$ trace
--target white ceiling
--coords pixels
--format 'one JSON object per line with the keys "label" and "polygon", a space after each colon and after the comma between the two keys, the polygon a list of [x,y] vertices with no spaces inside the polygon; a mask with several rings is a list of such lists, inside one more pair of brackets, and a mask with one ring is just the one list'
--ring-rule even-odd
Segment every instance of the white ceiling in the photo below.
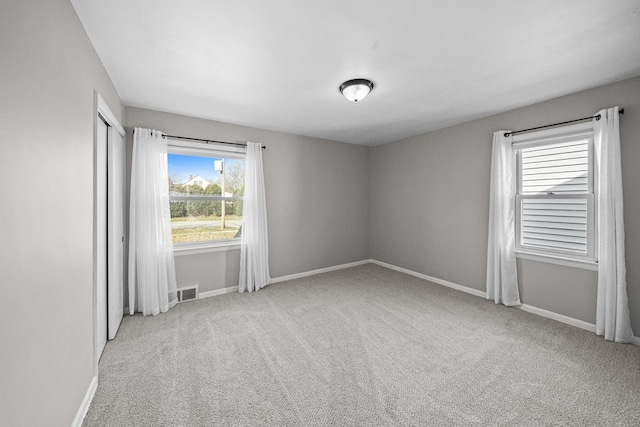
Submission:
{"label": "white ceiling", "polygon": [[[640,0],[405,0],[401,1],[381,0],[178,0],[71,0],[125,105],[364,145],[381,144],[630,77],[640,75]],[[345,79],[370,78],[376,86],[368,98],[356,104],[342,98],[337,88]]]}

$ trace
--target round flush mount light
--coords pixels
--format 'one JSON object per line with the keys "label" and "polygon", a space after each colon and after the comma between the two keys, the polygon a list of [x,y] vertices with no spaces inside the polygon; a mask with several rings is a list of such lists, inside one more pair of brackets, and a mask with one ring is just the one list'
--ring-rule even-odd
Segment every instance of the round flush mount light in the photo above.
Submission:
{"label": "round flush mount light", "polygon": [[340,91],[346,99],[353,102],[357,102],[363,99],[371,92],[374,87],[374,83],[367,79],[358,78],[358,79],[349,80],[341,84],[339,88]]}

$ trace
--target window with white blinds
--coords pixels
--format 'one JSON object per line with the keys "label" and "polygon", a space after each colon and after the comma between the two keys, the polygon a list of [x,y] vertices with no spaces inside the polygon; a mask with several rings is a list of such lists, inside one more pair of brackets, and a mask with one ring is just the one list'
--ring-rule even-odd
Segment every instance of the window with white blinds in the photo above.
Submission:
{"label": "window with white blinds", "polygon": [[518,173],[516,204],[516,250],[543,255],[557,256],[586,261],[595,261],[594,252],[594,215],[593,162],[592,158],[593,134],[591,124],[588,123],[531,134],[514,140]]}

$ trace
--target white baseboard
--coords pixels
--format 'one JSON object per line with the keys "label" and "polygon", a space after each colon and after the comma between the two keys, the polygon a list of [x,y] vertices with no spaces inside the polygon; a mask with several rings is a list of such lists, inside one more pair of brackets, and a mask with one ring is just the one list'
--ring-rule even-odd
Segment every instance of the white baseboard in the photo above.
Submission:
{"label": "white baseboard", "polygon": [[365,260],[343,264],[320,269],[305,272],[274,278],[271,279],[269,283],[276,283],[310,276],[333,271],[344,269],[361,265],[366,264],[371,262],[371,260]]}
{"label": "white baseboard", "polygon": [[228,287],[220,289],[210,291],[202,292],[199,293],[198,298],[199,299],[207,298],[221,295],[229,293],[238,292],[238,286],[231,286],[233,287]]}
{"label": "white baseboard", "polygon": [[96,392],[98,385],[98,377],[94,376],[90,382],[89,387],[73,421],[71,427],[80,427],[89,409],[91,403]]}
{"label": "white baseboard", "polygon": [[534,314],[570,325],[595,333],[596,329],[596,325],[567,316],[526,304],[521,305],[512,307]]}
{"label": "white baseboard", "polygon": [[[451,288],[486,299],[486,292],[470,288],[469,287],[436,278],[413,271],[375,260],[371,260],[372,263],[397,271]],[[587,322],[526,304],[519,306],[509,307],[518,309],[567,324],[595,333],[595,325]]]}
{"label": "white baseboard", "polygon": [[425,280],[447,287],[461,291],[479,297],[486,298],[486,292],[478,290],[465,286],[430,276],[390,264],[382,262],[377,260],[371,259],[370,262],[377,265],[393,270],[400,272]]}
{"label": "white baseboard", "polygon": [[[276,283],[310,276],[371,263],[421,279],[486,299],[486,292],[475,289],[459,284],[420,273],[407,269],[373,259],[358,261],[290,275],[274,278],[268,283]],[[518,309],[576,327],[595,333],[596,328],[595,324],[587,322],[564,315],[526,304],[519,306],[509,307]],[[211,297],[238,291],[238,287],[235,286],[211,291],[203,292],[199,294],[199,299]],[[640,337],[635,337],[632,343],[636,345],[640,346]]]}
{"label": "white baseboard", "polygon": [[[269,284],[281,282],[328,272],[353,267],[369,263],[372,260],[366,260],[359,261],[315,270],[314,270],[270,279]],[[234,286],[211,291],[201,292],[200,291],[198,299],[207,298],[234,292],[238,292],[238,286]]]}

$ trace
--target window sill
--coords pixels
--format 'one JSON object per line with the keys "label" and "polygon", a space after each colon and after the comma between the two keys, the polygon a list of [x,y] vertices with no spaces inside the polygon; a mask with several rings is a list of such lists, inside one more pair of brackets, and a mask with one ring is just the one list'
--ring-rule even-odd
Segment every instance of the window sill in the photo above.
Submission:
{"label": "window sill", "polygon": [[529,260],[571,267],[585,269],[594,271],[598,271],[598,264],[596,261],[582,260],[571,259],[560,256],[542,255],[542,254],[520,251],[516,251],[516,258]]}
{"label": "window sill", "polygon": [[241,245],[239,239],[238,240],[219,242],[213,242],[189,244],[174,245],[174,257],[216,252],[222,252],[234,250],[239,250]]}

